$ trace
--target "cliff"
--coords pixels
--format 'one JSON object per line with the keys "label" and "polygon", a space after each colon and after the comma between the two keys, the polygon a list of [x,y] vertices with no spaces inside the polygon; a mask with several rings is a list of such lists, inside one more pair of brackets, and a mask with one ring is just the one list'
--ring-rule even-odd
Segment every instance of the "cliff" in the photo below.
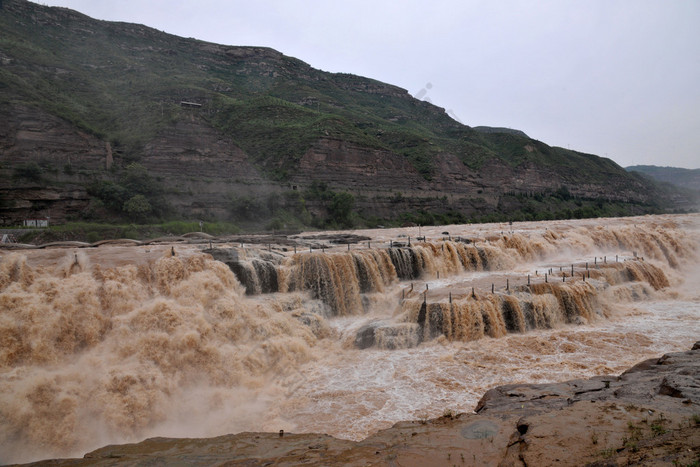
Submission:
{"label": "cliff", "polygon": [[[21,0],[4,0],[0,6],[0,120],[0,217],[5,225],[27,218],[49,216],[56,223],[68,220],[171,218],[237,221],[236,207],[243,201],[272,208],[257,211],[258,217],[284,217],[290,212],[326,216],[330,204],[308,197],[308,190],[322,182],[331,192],[346,192],[354,195],[354,210],[360,217],[393,219],[418,210],[449,214],[464,221],[492,214],[531,220],[559,190],[579,201],[559,204],[542,217],[572,216],[572,209],[581,208],[580,216],[592,215],[584,209],[597,203],[597,215],[604,214],[603,204],[623,205],[623,213],[641,213],[673,209],[674,194],[647,179],[629,173],[609,159],[545,145],[516,130],[465,126],[451,119],[443,109],[411,97],[405,89],[354,75],[322,72],[301,61],[267,48],[228,46],[177,37],[140,25],[98,21],[68,9],[47,7]],[[124,182],[126,168],[137,162],[159,186],[149,190],[130,189]],[[138,212],[127,209],[126,201],[140,194],[151,203]]]}

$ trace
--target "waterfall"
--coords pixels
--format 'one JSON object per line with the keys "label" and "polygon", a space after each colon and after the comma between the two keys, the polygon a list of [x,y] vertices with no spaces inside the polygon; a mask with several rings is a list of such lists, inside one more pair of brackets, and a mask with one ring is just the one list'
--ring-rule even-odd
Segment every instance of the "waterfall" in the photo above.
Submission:
{"label": "waterfall", "polygon": [[[692,289],[698,249],[697,228],[644,218],[632,225],[629,221],[601,221],[601,227],[555,223],[540,225],[535,230],[501,234],[479,232],[490,227],[474,227],[470,242],[436,240],[392,248],[378,239],[371,244],[294,254],[282,249],[218,247],[203,251],[201,245],[104,246],[67,251],[58,249],[0,252],[0,382],[5,396],[0,400],[0,455],[7,463],[78,455],[105,444],[131,442],[153,436],[209,436],[232,432],[269,430],[320,429],[353,438],[419,414],[448,400],[455,407],[467,391],[480,392],[499,378],[543,380],[565,368],[568,372],[609,373],[622,368],[606,362],[610,349],[637,362],[652,341],[676,346],[674,335],[666,339],[666,325],[688,343],[697,321],[697,292],[673,311],[674,296],[687,292],[675,288],[684,278]],[[569,363],[569,349],[600,349],[604,363]],[[619,305],[621,301],[648,300],[661,311]],[[376,416],[372,425],[353,426],[354,421]],[[610,326],[602,319],[616,315]],[[327,420],[316,415],[326,409]]]}

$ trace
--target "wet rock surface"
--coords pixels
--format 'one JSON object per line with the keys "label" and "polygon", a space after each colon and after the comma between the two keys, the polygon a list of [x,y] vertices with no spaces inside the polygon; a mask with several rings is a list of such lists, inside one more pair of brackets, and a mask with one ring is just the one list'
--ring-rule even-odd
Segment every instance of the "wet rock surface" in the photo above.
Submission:
{"label": "wet rock surface", "polygon": [[86,454],[84,458],[36,462],[32,465],[320,465],[621,465],[633,464],[654,465],[692,465],[700,459],[700,345],[696,344],[691,351],[668,354],[660,358],[644,361],[618,376],[598,376],[590,379],[548,384],[516,384],[501,386],[488,391],[479,402],[474,414],[453,414],[450,410],[438,419],[400,422],[359,442],[343,440],[320,434],[246,433],[201,439],[153,438],[134,444],[108,446]]}
{"label": "wet rock surface", "polygon": [[372,240],[372,238],[367,236],[345,233],[333,233],[331,234],[323,234],[300,236],[297,238],[307,241],[327,241],[333,244],[356,244],[358,243]]}

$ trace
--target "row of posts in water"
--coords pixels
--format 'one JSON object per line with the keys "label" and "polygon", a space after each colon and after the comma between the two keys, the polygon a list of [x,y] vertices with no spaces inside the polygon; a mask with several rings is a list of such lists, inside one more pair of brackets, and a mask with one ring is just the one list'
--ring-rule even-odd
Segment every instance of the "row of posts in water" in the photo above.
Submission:
{"label": "row of posts in water", "polygon": [[[409,235],[407,238],[407,245],[402,242],[394,242],[394,240],[390,240],[389,244],[389,248],[412,247],[411,238]],[[470,239],[463,239],[460,237],[455,237],[455,241],[462,242],[471,243]],[[319,249],[317,246],[316,250],[320,250],[324,254],[327,247],[322,245]],[[419,241],[425,242],[427,237],[419,237],[415,238]],[[372,249],[371,241],[367,241],[367,249]],[[272,247],[270,243],[267,243],[268,251],[272,251]],[[294,254],[297,254],[297,246],[294,244],[293,249]],[[347,251],[351,251],[351,245],[349,242],[347,245]],[[313,253],[314,248],[311,246],[309,246],[309,253]],[[452,240],[451,236],[448,236],[448,241]],[[210,243],[210,249],[211,247],[211,241]],[[241,244],[241,248],[244,246]]]}
{"label": "row of posts in water", "polygon": [[[407,244],[400,242],[394,242],[394,240],[390,240],[389,244],[389,248],[411,247],[411,237],[407,236]],[[460,237],[455,237],[455,241],[459,242],[472,243],[471,239],[464,239]],[[419,236],[416,240],[424,242],[426,241],[426,237]],[[367,248],[372,250],[371,241],[367,241]],[[272,245],[268,242],[267,246],[268,251],[272,251]],[[320,249],[322,253],[325,253],[326,246],[322,245]],[[297,254],[297,246],[294,244],[293,249],[294,254]],[[347,251],[351,251],[351,244],[347,243]],[[604,262],[607,262],[607,256],[600,257]],[[309,245],[309,253],[313,253],[313,247]],[[447,240],[452,241],[452,237],[448,234]],[[638,257],[635,251],[633,254],[635,259]],[[616,255],[616,262],[618,262],[618,255]],[[239,246],[243,249],[243,243]],[[444,243],[441,248],[444,250]],[[210,249],[212,248],[210,240]],[[586,267],[588,268],[588,263],[586,263]],[[445,237],[441,240],[445,241]],[[594,260],[597,261],[597,256]]]}
{"label": "row of posts in water", "polygon": [[[589,262],[585,262],[585,271],[581,272],[581,278],[584,282],[591,277],[590,276]],[[550,277],[554,275],[554,268],[549,268],[544,274],[544,283],[549,283]],[[559,269],[561,273],[562,282],[566,283],[567,276],[563,266],[560,266]],[[571,263],[571,272],[569,278],[571,280],[576,279],[575,270],[575,265]],[[429,284],[425,283],[425,290],[422,292],[424,301],[425,303],[427,300],[427,294],[429,290]],[[598,257],[594,257],[594,267],[599,270]],[[510,281],[507,277],[505,290],[509,292],[510,290]],[[476,292],[474,287],[472,287],[470,295],[472,298],[476,298]],[[531,286],[531,275],[527,273],[527,286]],[[491,283],[491,294],[496,293],[495,283]],[[603,264],[607,264],[607,256],[603,256],[601,259]],[[406,289],[402,289],[402,300],[406,299],[405,298]],[[452,292],[449,292],[449,303],[452,304]],[[413,292],[414,284],[411,282],[409,293]],[[615,255],[615,263],[619,263],[619,255]],[[634,255],[634,259],[641,259],[643,262],[643,258],[637,258],[635,251]],[[535,270],[535,276],[539,276],[539,270]],[[439,279],[439,270],[437,273],[437,279]]]}
{"label": "row of posts in water", "polygon": [[[589,262],[585,262],[585,272],[581,272],[581,278],[584,282],[590,278]],[[550,268],[544,274],[544,283],[549,283],[550,278],[554,273],[554,268]],[[563,266],[559,267],[561,274],[562,282],[565,283],[567,278],[566,272],[563,271]],[[571,271],[569,279],[576,279],[575,272],[575,266],[571,263]],[[510,282],[507,277],[505,290],[510,292]],[[527,286],[531,286],[531,275],[527,274]],[[607,256],[601,256],[602,264],[607,264]],[[594,266],[598,269],[598,257],[594,257]],[[491,283],[491,293],[495,294],[495,283]],[[429,287],[426,282],[426,288],[424,292],[424,302],[428,291]],[[472,286],[471,297],[476,298],[475,290]],[[408,247],[411,247],[411,238],[408,236]],[[619,255],[615,255],[615,262],[619,263]],[[402,291],[402,300],[405,299],[405,288]],[[390,242],[390,249],[395,246],[392,239]],[[397,242],[397,247],[404,247],[403,243]],[[450,291],[449,296],[449,302],[452,303],[452,294]],[[371,250],[371,242],[367,241],[367,247]],[[418,240],[425,241],[425,237],[418,237]],[[323,245],[320,250],[325,254],[325,248]],[[636,252],[633,252],[634,259],[638,259]],[[313,253],[313,247],[309,246],[309,252]],[[539,276],[539,271],[535,269],[535,276]],[[348,242],[347,248],[350,252],[351,246]],[[294,249],[294,254],[298,252],[295,244]],[[409,292],[413,292],[413,285],[412,283]],[[458,237],[457,236],[456,241],[465,241]],[[271,244],[268,244],[268,251],[271,251]],[[438,270],[437,275],[437,279],[441,278]],[[470,239],[465,242],[470,243]],[[639,258],[643,261],[643,257]]]}
{"label": "row of posts in water", "polygon": [[[325,253],[326,246],[321,246],[322,247],[320,249],[322,253]],[[349,242],[347,245],[347,250],[351,252],[351,245]],[[371,249],[371,242],[368,241],[367,244],[368,249]],[[309,246],[309,253],[313,253],[313,247]],[[394,247],[393,241],[394,240],[390,241],[390,248]],[[407,247],[411,247],[410,238],[409,236],[408,243]],[[294,253],[297,254],[297,248],[295,244],[294,249]],[[272,245],[268,244],[268,251],[271,251],[271,246]]]}

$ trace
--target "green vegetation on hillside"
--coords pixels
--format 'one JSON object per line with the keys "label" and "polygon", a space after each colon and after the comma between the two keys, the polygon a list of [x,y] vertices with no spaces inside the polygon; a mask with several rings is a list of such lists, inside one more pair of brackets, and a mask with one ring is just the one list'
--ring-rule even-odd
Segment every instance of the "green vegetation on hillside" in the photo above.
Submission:
{"label": "green vegetation on hillside", "polygon": [[517,170],[535,167],[571,186],[614,183],[617,190],[631,192],[651,184],[607,159],[547,145],[517,130],[481,127],[476,130],[455,121],[441,108],[413,98],[403,89],[356,75],[324,72],[267,48],[225,46],[177,37],[140,25],[98,21],[64,8],[51,8],[20,0],[3,0],[0,21],[0,115],[7,115],[19,108],[34,108],[70,123],[76,129],[110,143],[115,161],[110,169],[74,167],[70,162],[46,163],[37,158],[0,167],[0,172],[15,186],[78,184],[93,198],[79,220],[98,220],[147,225],[184,217],[172,207],[177,194],[182,207],[187,189],[162,183],[159,173],[149,173],[147,159],[162,134],[174,133],[193,120],[241,148],[258,171],[276,184],[272,194],[220,192],[221,207],[215,216],[205,209],[199,210],[203,219],[229,222],[251,229],[339,228],[407,223],[419,224],[608,215],[657,211],[658,206],[580,199],[559,199],[556,194],[544,193],[528,198],[521,193],[490,193],[489,203],[478,199],[481,190],[459,202],[425,204],[436,207],[413,209],[396,200],[391,219],[380,219],[369,207],[376,201],[346,187],[330,187],[310,181],[303,191],[279,194],[305,154],[323,138],[401,156],[428,181],[441,174],[436,157],[451,155],[476,172],[494,162]]}
{"label": "green vegetation on hillside", "polygon": [[[413,98],[404,90],[356,75],[323,73],[300,61],[268,49],[218,46],[166,34],[143,26],[93,21],[69,10],[43,7],[16,0],[8,0],[0,19],[0,53],[10,62],[0,69],[0,101],[36,105],[90,133],[111,141],[128,160],[138,160],[146,142],[177,120],[184,118],[179,101],[202,103],[202,115],[215,126],[232,137],[271,177],[280,179],[319,138],[337,138],[371,148],[380,148],[405,156],[428,180],[433,175],[433,156],[443,152],[455,154],[468,166],[476,169],[491,158],[499,158],[514,166],[527,163],[561,166],[571,177],[590,176],[623,170],[610,161],[558,148],[551,148],[516,131],[500,132],[475,131],[451,119],[442,109]],[[31,9],[31,25],[26,10]]]}
{"label": "green vegetation on hillside", "polygon": [[[245,230],[276,232],[288,232],[315,229],[337,229],[440,225],[497,222],[541,221],[559,219],[573,219],[626,216],[662,212],[659,206],[646,206],[610,201],[575,198],[562,192],[529,196],[512,194],[503,197],[497,209],[487,214],[469,216],[458,210],[450,209],[439,211],[434,210],[400,211],[393,219],[381,219],[368,212],[355,209],[355,196],[346,192],[334,192],[321,183],[315,185],[304,193],[290,192],[281,197],[270,197],[264,202],[245,197],[232,199],[230,220],[226,222],[203,222],[202,231],[212,235],[222,235],[235,234]],[[128,238],[140,240],[200,231],[199,221],[170,221],[161,223],[72,222],[44,229],[36,229],[26,233],[18,240],[22,242],[41,243],[63,240],[74,240],[92,242],[113,238]],[[311,216],[306,208],[306,203],[319,204],[324,210],[325,216]]]}
{"label": "green vegetation on hillside", "polygon": [[117,181],[102,180],[96,181],[88,187],[88,192],[98,200],[113,214],[122,214],[132,221],[146,221],[154,219],[160,219],[166,217],[170,209],[165,198],[163,189],[141,164],[131,162],[125,169],[118,174]]}

